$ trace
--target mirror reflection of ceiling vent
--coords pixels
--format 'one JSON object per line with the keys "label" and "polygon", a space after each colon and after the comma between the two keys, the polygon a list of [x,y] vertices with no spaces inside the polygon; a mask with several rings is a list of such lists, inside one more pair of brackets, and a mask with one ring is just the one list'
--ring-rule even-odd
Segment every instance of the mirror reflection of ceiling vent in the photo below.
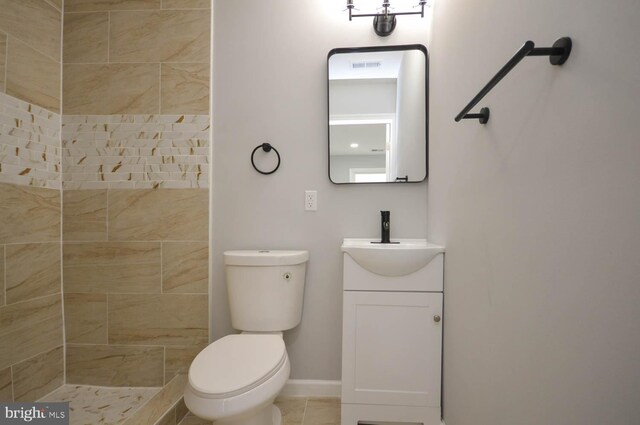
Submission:
{"label": "mirror reflection of ceiling vent", "polygon": [[360,62],[353,62],[351,63],[352,67],[352,69],[367,69],[380,68],[382,64],[381,63],[380,61],[364,61]]}

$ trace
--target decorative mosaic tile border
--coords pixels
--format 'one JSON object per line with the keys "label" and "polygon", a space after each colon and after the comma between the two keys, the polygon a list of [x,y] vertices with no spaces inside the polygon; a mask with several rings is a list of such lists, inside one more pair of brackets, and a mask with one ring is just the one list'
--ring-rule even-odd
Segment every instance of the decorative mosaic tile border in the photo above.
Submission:
{"label": "decorative mosaic tile border", "polygon": [[62,134],[63,189],[106,189],[193,188],[209,188],[209,133],[210,121],[207,115],[64,115]]}
{"label": "decorative mosaic tile border", "polygon": [[60,174],[61,162],[60,139],[60,115],[40,107],[5,94],[0,93],[0,182],[26,186],[33,186],[56,189],[60,189]]}

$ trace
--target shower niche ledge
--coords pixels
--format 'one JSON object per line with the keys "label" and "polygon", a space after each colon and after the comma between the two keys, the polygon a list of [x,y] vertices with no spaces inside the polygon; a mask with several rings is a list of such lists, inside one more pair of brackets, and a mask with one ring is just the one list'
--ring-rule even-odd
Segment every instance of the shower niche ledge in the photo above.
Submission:
{"label": "shower niche ledge", "polygon": [[373,239],[345,239],[342,246],[344,263],[343,270],[343,341],[342,364],[342,425],[357,425],[361,423],[399,422],[441,425],[441,385],[443,282],[444,247],[432,244],[423,239],[406,239],[394,240],[395,244],[379,244]]}

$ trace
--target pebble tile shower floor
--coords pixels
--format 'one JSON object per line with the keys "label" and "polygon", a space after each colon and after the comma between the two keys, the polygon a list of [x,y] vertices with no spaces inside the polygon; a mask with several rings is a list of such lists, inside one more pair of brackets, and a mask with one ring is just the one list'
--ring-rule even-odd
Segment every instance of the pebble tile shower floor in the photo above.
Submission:
{"label": "pebble tile shower floor", "polygon": [[64,385],[39,401],[58,402],[70,402],[70,425],[83,425],[87,424],[114,425],[122,423],[160,391],[160,388],[113,388],[77,385]]}
{"label": "pebble tile shower floor", "polygon": [[[159,392],[161,388],[117,388],[77,385],[64,385],[40,400],[52,402],[70,401],[70,425],[117,425],[122,424]],[[340,398],[291,397],[278,399],[275,404],[280,408],[283,420],[281,425],[340,425]],[[179,425],[210,425],[211,423],[189,414],[181,421]]]}

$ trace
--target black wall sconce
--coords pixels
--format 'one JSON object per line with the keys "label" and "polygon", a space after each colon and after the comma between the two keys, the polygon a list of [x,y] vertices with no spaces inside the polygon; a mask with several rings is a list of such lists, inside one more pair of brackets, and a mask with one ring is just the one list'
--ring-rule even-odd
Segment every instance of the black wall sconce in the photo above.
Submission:
{"label": "black wall sconce", "polygon": [[427,0],[419,0],[416,7],[420,7],[420,11],[410,12],[392,12],[391,7],[390,0],[382,0],[381,13],[369,14],[353,14],[353,10],[355,7],[354,0],[347,0],[347,9],[349,13],[349,20],[351,21],[353,17],[374,17],[373,26],[375,32],[378,36],[385,37],[390,35],[394,30],[396,26],[396,16],[403,15],[419,15],[424,19],[424,10]]}

